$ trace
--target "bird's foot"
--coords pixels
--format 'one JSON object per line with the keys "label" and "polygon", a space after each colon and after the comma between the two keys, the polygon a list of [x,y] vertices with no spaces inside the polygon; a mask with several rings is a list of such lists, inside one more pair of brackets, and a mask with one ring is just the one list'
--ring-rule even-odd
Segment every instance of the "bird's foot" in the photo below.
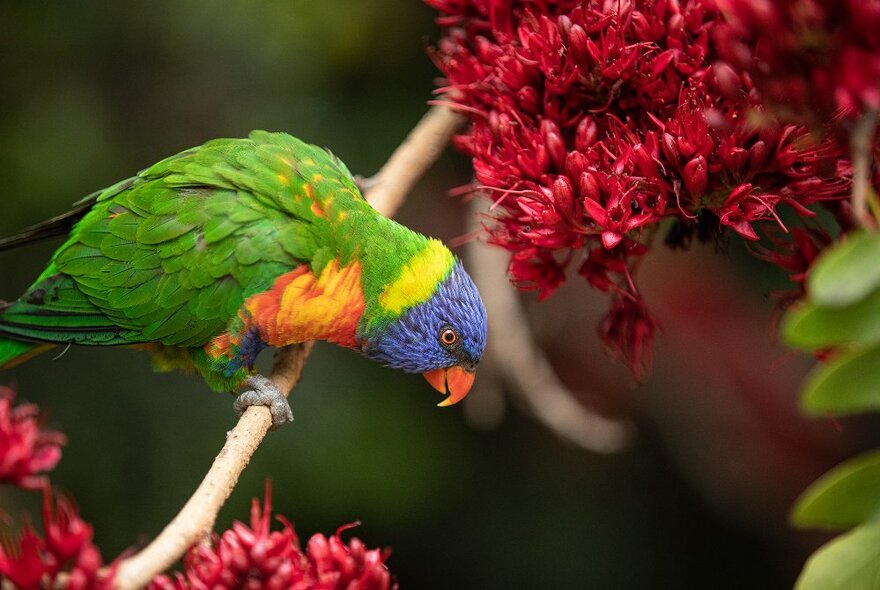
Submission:
{"label": "bird's foot", "polygon": [[233,406],[239,417],[249,406],[265,406],[269,408],[272,418],[272,430],[275,430],[287,423],[293,421],[293,416],[291,408],[287,399],[276,385],[267,378],[261,375],[254,375],[247,378],[246,383],[251,389],[242,393],[236,397]]}

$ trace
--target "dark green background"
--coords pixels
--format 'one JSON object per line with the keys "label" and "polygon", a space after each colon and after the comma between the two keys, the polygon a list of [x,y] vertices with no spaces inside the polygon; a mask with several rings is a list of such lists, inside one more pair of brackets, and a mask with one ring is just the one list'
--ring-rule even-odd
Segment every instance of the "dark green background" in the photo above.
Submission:
{"label": "dark green background", "polygon": [[[302,538],[357,519],[364,523],[353,532],[371,545],[393,547],[390,567],[405,588],[771,588],[790,585],[804,552],[790,556],[774,542],[714,511],[684,481],[646,419],[634,449],[620,456],[598,457],[563,444],[516,411],[493,432],[476,432],[467,425],[459,409],[437,410],[435,396],[422,379],[379,368],[347,351],[319,344],[293,397],[295,424],[267,437],[220,517],[220,527],[247,516],[250,497],[261,496],[265,478],[273,479],[275,509],[294,521]],[[373,174],[426,109],[436,73],[424,49],[438,36],[431,10],[415,0],[222,2],[165,0],[148,3],[106,2],[0,2],[0,233],[5,234],[58,213],[81,196],[112,183],[168,155],[218,136],[240,136],[255,128],[282,130],[333,149],[356,174]],[[114,349],[72,349],[55,361],[51,353],[0,376],[0,383],[16,383],[23,398],[39,402],[70,440],[52,480],[75,496],[106,558],[154,537],[196,487],[233,423],[230,397],[211,393],[199,379],[178,374],[152,374],[146,354]],[[469,180],[467,160],[448,153],[408,202],[400,218],[420,230],[447,239],[463,233],[464,210],[444,192]],[[14,298],[34,279],[53,247],[47,244],[0,254],[0,298]],[[37,507],[33,496],[0,489],[0,510],[12,514]],[[567,369],[577,373],[580,359],[573,358]],[[592,325],[580,330],[592,338]]]}

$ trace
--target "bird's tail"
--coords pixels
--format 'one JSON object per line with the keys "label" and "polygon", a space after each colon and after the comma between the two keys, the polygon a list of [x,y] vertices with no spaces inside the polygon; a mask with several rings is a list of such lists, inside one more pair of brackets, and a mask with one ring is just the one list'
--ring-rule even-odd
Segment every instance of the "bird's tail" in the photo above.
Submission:
{"label": "bird's tail", "polygon": [[[16,340],[2,336],[0,336],[0,369],[7,369],[26,361],[52,347],[52,344],[27,342]],[[7,302],[0,301],[0,318],[2,318],[3,310],[10,306]]]}

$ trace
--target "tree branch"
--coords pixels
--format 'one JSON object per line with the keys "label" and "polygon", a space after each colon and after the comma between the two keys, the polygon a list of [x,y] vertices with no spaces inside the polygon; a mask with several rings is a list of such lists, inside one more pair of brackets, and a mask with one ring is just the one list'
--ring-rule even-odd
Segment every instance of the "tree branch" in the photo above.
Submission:
{"label": "tree branch", "polygon": [[[178,514],[148,546],[119,565],[114,578],[114,586],[119,590],[132,590],[143,587],[157,575],[165,571],[183,555],[186,550],[211,532],[220,509],[228,498],[251,457],[265,436],[271,424],[270,411],[264,407],[250,407],[227,435],[227,440],[202,482]],[[375,176],[368,181],[366,195],[371,204],[383,215],[393,216],[417,181],[436,160],[464,119],[446,107],[436,106],[431,108]],[[313,344],[309,342],[284,348],[278,352],[269,378],[287,395],[298,381]]]}
{"label": "tree branch", "polygon": [[871,180],[872,144],[876,128],[878,112],[869,110],[860,117],[851,133],[850,139],[851,157],[853,168],[852,204],[855,219],[861,227],[870,229],[876,227],[877,223],[869,211],[869,207],[872,190]]}

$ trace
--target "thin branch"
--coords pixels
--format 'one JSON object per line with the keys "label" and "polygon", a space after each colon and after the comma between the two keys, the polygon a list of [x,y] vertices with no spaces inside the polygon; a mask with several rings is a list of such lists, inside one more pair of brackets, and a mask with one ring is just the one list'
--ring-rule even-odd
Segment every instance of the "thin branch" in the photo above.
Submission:
{"label": "thin branch", "polygon": [[[212,530],[219,510],[228,498],[247,464],[269,429],[272,420],[266,407],[251,407],[242,415],[237,424],[227,435],[227,440],[202,482],[178,514],[150,544],[137,554],[119,564],[113,584],[119,590],[133,590],[144,586],[178,560],[188,548],[199,541]],[[439,156],[464,119],[446,107],[432,107],[392,155],[376,176],[369,180],[368,200],[383,215],[392,216],[418,180]],[[277,354],[270,378],[280,389],[288,394],[298,381],[313,343],[285,347]]]}
{"label": "thin branch", "polygon": [[[525,312],[505,273],[507,255],[503,250],[474,241],[469,247],[469,257],[473,277],[481,293],[490,318],[489,331],[490,345],[486,351],[501,377],[541,424],[562,438],[590,451],[601,453],[612,453],[624,450],[632,438],[634,429],[631,423],[607,418],[593,412],[578,402],[572,392],[564,385],[535,341],[525,318]],[[473,216],[476,220],[486,210],[484,201],[475,199],[472,206]]]}
{"label": "thin branch", "polygon": [[367,197],[371,204],[384,215],[392,217],[416,183],[440,156],[453,136],[466,120],[446,106],[436,106],[431,108],[403,142],[394,152],[377,174],[368,180]]}
{"label": "thin branch", "polygon": [[861,227],[870,229],[876,227],[876,221],[870,214],[868,205],[872,190],[871,182],[872,142],[875,132],[877,121],[877,111],[869,111],[864,113],[853,129],[850,138],[851,157],[853,169],[852,204],[855,219]]}

